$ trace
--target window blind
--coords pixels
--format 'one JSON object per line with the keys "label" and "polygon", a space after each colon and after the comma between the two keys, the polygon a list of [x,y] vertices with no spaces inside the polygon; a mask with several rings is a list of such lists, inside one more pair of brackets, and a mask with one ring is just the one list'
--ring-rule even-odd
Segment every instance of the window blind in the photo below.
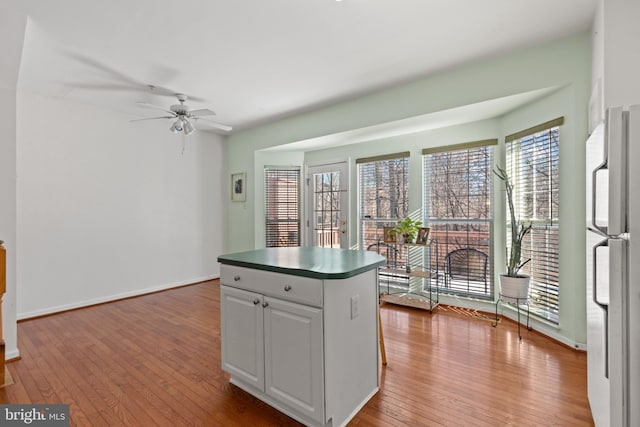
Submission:
{"label": "window blind", "polygon": [[[366,159],[358,159],[359,195],[360,244],[361,249],[380,251],[380,246],[384,246],[384,227],[390,227],[395,226],[397,221],[408,216],[409,212],[409,201],[408,197],[409,183],[409,152],[399,155],[382,156],[363,161]],[[398,258],[393,262],[402,262]],[[395,257],[396,252],[390,249]],[[383,250],[383,255],[389,251]]]}
{"label": "window blind", "polygon": [[265,171],[265,199],[266,221],[266,247],[300,246],[300,232],[301,228],[300,213],[300,168],[289,168],[267,167]]}
{"label": "window blind", "polygon": [[423,210],[426,222],[431,229],[431,237],[437,241],[437,260],[431,260],[438,263],[444,279],[442,291],[453,294],[493,299],[492,270],[492,225],[493,217],[491,209],[493,150],[496,140],[487,141],[425,150],[423,151],[424,205]]}
{"label": "window blind", "polygon": [[[557,125],[546,129],[533,128],[533,133],[519,137],[506,145],[506,168],[514,187],[514,204],[518,221],[532,224],[532,231],[523,242],[523,260],[531,259],[520,272],[531,276],[530,307],[532,312],[554,323],[558,323],[559,315],[559,191],[559,129]],[[508,236],[506,242],[510,242],[510,224],[507,224]]]}

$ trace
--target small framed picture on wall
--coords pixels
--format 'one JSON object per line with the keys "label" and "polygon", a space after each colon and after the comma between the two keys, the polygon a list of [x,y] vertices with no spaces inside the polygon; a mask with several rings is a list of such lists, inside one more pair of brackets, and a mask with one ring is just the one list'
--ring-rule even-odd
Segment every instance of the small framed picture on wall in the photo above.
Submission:
{"label": "small framed picture on wall", "polygon": [[231,174],[231,200],[234,202],[242,202],[246,201],[246,175],[245,171],[240,173],[235,173]]}

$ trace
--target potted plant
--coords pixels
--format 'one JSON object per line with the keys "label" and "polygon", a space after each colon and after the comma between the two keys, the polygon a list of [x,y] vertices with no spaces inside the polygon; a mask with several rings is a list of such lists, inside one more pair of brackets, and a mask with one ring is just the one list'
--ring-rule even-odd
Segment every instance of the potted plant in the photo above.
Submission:
{"label": "potted plant", "polygon": [[520,269],[530,261],[530,258],[522,262],[522,243],[526,235],[532,230],[532,223],[524,224],[516,220],[513,196],[513,186],[506,171],[497,164],[493,171],[495,175],[505,183],[506,193],[511,218],[511,244],[507,255],[506,262],[507,272],[500,275],[500,293],[504,300],[508,302],[523,303],[527,301],[529,296],[530,276],[519,274]]}
{"label": "potted plant", "polygon": [[399,221],[393,229],[394,234],[397,236],[402,236],[403,242],[406,243],[411,243],[413,242],[423,222],[420,221],[415,221],[408,217]]}

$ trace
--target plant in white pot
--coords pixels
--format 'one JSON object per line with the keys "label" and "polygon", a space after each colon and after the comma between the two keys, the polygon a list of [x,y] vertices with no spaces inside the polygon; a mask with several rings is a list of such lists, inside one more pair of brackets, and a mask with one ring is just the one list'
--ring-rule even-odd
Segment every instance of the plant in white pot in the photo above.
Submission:
{"label": "plant in white pot", "polygon": [[[392,230],[393,234],[395,234],[398,243],[403,244],[401,243],[409,244],[413,243],[416,236],[422,224],[422,222],[407,217],[397,222],[396,226]],[[406,272],[409,273],[411,272],[411,266],[410,268],[408,253],[407,254]]]}
{"label": "plant in white pot", "polygon": [[503,299],[508,302],[518,303],[523,303],[527,302],[529,296],[530,276],[519,274],[520,269],[531,260],[529,259],[522,261],[522,243],[527,234],[532,230],[532,223],[526,224],[520,223],[516,219],[513,197],[513,186],[506,171],[497,164],[493,171],[505,184],[507,200],[510,212],[511,236],[511,244],[508,250],[506,262],[507,272],[500,275],[500,292]]}
{"label": "plant in white pot", "polygon": [[396,226],[394,227],[392,231],[396,236],[396,238],[401,237],[399,243],[413,243],[416,236],[422,224],[422,222],[407,217],[397,222]]}

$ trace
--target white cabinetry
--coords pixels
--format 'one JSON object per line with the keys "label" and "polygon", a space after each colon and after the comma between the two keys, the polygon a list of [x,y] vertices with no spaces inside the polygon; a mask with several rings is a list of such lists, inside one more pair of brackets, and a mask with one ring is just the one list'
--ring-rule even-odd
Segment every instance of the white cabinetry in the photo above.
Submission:
{"label": "white cabinetry", "polygon": [[231,382],[288,415],[307,425],[316,426],[344,426],[378,389],[377,308],[376,270],[371,270],[347,279],[325,280],[223,264],[221,268],[221,310],[222,364],[225,371],[231,374]]}
{"label": "white cabinetry", "polygon": [[262,307],[263,297],[257,294],[221,285],[221,317],[223,321],[221,334],[224,345],[222,349],[222,363],[223,369],[238,378],[264,392],[264,323]]}
{"label": "white cabinetry", "polygon": [[319,422],[324,422],[323,340],[322,335],[322,310],[276,299],[266,298],[265,319],[265,383],[266,393]]}
{"label": "white cabinetry", "polygon": [[324,398],[322,316],[321,309],[290,302],[222,285],[221,290],[223,324],[222,339],[224,343],[222,357],[223,369],[269,396],[278,400],[302,414],[321,423],[324,421]]}

